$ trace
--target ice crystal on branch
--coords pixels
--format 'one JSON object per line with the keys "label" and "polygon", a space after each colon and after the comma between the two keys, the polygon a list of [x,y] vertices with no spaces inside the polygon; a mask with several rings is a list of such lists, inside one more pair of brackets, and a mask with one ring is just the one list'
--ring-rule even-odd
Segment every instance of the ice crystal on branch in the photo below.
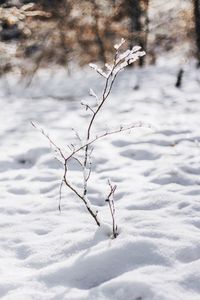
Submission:
{"label": "ice crystal on branch", "polygon": [[102,76],[105,78],[107,78],[107,74],[95,64],[91,63],[90,62],[89,66]]}
{"label": "ice crystal on branch", "polygon": [[114,47],[116,51],[116,52],[113,64],[110,65],[106,63],[105,66],[107,70],[107,72],[103,72],[105,71],[97,66],[98,65],[93,64],[89,64],[89,66],[102,76],[107,79],[112,77],[113,76],[115,77],[117,74],[127,66],[133,63],[146,54],[145,51],[141,51],[140,52],[141,48],[140,46],[135,46],[123,52],[119,52],[121,47],[126,42],[123,38],[120,43],[115,45]]}
{"label": "ice crystal on branch", "polygon": [[117,50],[125,43],[125,39],[123,38],[122,38],[120,43],[119,44],[115,44],[114,47],[115,50]]}
{"label": "ice crystal on branch", "polygon": [[[131,130],[136,127],[146,126],[142,122],[125,125],[121,125],[114,129],[109,129],[101,133],[94,133],[94,126],[96,119],[112,91],[114,83],[119,72],[125,68],[126,66],[131,64],[145,54],[145,52],[141,50],[141,46],[136,46],[131,49],[124,51],[119,51],[125,42],[123,38],[120,43],[114,46],[115,50],[116,50],[112,64],[106,64],[104,69],[99,68],[96,64],[90,64],[90,67],[103,77],[105,81],[101,95],[99,97],[92,88],[89,89],[89,94],[96,99],[96,104],[94,108],[88,103],[81,102],[85,109],[90,112],[90,117],[85,131],[83,134],[75,133],[79,143],[68,145],[70,153],[66,155],[64,150],[56,145],[52,139],[42,130],[41,131],[43,135],[47,138],[52,146],[55,147],[59,155],[63,165],[63,176],[60,187],[60,200],[61,202],[61,193],[63,185],[64,184],[80,199],[85,206],[87,210],[98,226],[101,226],[101,222],[98,217],[98,211],[96,211],[90,203],[88,196],[88,185],[92,170],[92,153],[94,144],[99,140],[107,136]],[[83,181],[81,190],[70,180],[69,163],[72,159],[78,162],[81,168]],[[114,193],[116,189],[116,186],[111,184],[109,180],[110,192],[107,198],[109,205],[113,227],[112,232],[115,239],[118,234],[115,218],[115,214]],[[59,209],[61,209],[60,203],[59,204]],[[84,139],[80,137],[84,135]]]}

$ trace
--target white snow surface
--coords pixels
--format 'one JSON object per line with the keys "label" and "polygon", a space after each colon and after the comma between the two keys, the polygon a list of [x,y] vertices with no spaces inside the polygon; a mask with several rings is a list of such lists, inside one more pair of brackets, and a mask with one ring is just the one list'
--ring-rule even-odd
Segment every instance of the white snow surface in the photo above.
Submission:
{"label": "white snow surface", "polygon": [[[103,225],[98,229],[82,203],[67,188],[63,187],[62,212],[58,212],[59,186],[62,175],[62,166],[54,158],[54,152],[49,146],[49,142],[29,123],[33,121],[45,130],[57,144],[67,149],[67,145],[75,142],[73,128],[83,134],[89,115],[80,104],[81,100],[93,102],[95,100],[86,93],[91,88],[98,94],[103,83],[99,76],[88,70],[76,72],[70,76],[60,71],[53,71],[50,77],[44,72],[34,78],[32,85],[25,89],[16,77],[10,76],[0,80],[0,135],[1,139],[0,158],[0,187],[1,193],[0,214],[0,296],[2,300],[128,300],[200,300],[200,92],[200,72],[192,68],[186,69],[181,90],[174,87],[178,68],[147,67],[141,70],[131,69],[122,73],[118,78],[112,95],[100,114],[93,133],[124,124],[140,121],[151,123],[153,128],[137,128],[129,132],[110,136],[97,143],[93,154],[93,165],[88,197],[98,212]],[[115,200],[117,221],[120,235],[115,239],[111,239],[111,219],[105,198],[109,190],[107,183],[108,177],[117,187]],[[71,162],[70,169],[73,182],[81,189],[82,177],[77,164]]]}

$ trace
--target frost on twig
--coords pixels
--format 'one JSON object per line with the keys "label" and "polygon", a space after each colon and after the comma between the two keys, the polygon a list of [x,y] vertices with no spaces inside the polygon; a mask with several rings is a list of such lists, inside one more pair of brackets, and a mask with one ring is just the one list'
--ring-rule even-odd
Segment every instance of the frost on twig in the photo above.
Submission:
{"label": "frost on twig", "polygon": [[[40,129],[41,133],[46,137],[59,155],[63,166],[63,175],[60,186],[59,199],[59,209],[61,212],[62,189],[64,185],[80,199],[85,206],[88,212],[94,220],[97,226],[101,225],[98,215],[98,211],[91,205],[88,196],[88,183],[92,173],[92,153],[95,142],[109,135],[129,131],[135,127],[150,126],[149,124],[138,123],[134,123],[127,125],[121,125],[114,129],[99,133],[94,133],[93,130],[94,124],[97,116],[108,99],[117,76],[126,66],[131,64],[145,54],[145,52],[141,51],[141,47],[137,46],[133,47],[132,49],[121,52],[121,48],[125,41],[123,38],[120,43],[114,46],[115,52],[114,58],[112,64],[105,64],[105,71],[94,64],[90,64],[90,67],[103,77],[104,81],[105,80],[101,96],[98,96],[94,90],[90,88],[89,94],[96,99],[96,106],[94,107],[85,102],[81,102],[85,109],[90,111],[90,117],[84,134],[81,134],[75,131],[75,133],[78,143],[68,145],[68,155],[59,147],[56,144],[43,129]],[[72,182],[71,184],[69,169],[69,163],[72,159],[78,162],[81,168],[83,177],[82,190],[79,190]],[[118,234],[115,218],[115,212],[114,195],[116,188],[115,184],[114,187],[109,180],[110,193],[107,198],[112,220],[112,229],[113,237],[116,238]],[[32,125],[37,128],[37,126],[33,123]]]}
{"label": "frost on twig", "polygon": [[108,202],[110,212],[112,220],[112,232],[113,238],[116,238],[118,235],[118,228],[116,222],[115,213],[115,209],[114,194],[117,187],[116,185],[113,186],[110,181],[111,180],[108,180],[109,188],[110,186],[110,191],[105,201]]}
{"label": "frost on twig", "polygon": [[115,44],[114,47],[114,48],[117,52],[121,46],[125,43],[125,39],[123,38],[122,38],[119,44]]}
{"label": "frost on twig", "polygon": [[102,77],[107,78],[107,74],[104,72],[103,71],[103,70],[99,68],[96,64],[90,63],[89,66],[102,76]]}
{"label": "frost on twig", "polygon": [[90,64],[91,69],[92,68],[98,73],[102,76],[107,79],[113,76],[115,77],[115,76],[127,66],[131,64],[137,60],[141,57],[145,55],[145,51],[141,51],[140,52],[141,48],[140,46],[136,46],[132,47],[133,48],[120,53],[120,49],[125,42],[125,41],[123,38],[120,43],[115,45],[114,47],[116,51],[113,64],[111,65],[110,65],[106,63],[105,66],[107,70],[107,73],[105,72],[95,64]]}

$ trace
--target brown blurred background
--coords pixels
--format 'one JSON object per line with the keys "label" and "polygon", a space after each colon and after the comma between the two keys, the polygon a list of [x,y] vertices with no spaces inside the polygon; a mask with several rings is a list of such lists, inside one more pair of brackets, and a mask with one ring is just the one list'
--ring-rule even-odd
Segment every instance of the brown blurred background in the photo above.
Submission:
{"label": "brown blurred background", "polygon": [[128,41],[129,48],[138,43],[148,53],[147,58],[139,60],[139,65],[154,64],[163,56],[168,59],[176,57],[180,59],[196,59],[198,67],[200,63],[200,0],[108,0],[94,1],[84,0],[78,1],[68,0],[0,0],[0,76],[11,70],[18,68],[22,75],[35,72],[40,68],[58,65],[66,67],[70,62],[74,62],[81,66],[91,62],[99,61],[104,62],[109,60],[113,51],[113,45],[122,37]]}

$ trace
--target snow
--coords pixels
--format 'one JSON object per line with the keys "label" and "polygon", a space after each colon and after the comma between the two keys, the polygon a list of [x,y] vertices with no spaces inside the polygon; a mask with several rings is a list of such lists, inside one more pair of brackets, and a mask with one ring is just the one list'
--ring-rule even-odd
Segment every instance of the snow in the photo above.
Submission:
{"label": "snow", "polygon": [[[134,122],[152,123],[152,128],[136,128],[130,132],[117,134],[98,141],[93,154],[94,158],[88,197],[92,205],[97,208],[103,224],[99,229],[80,201],[64,187],[61,206],[62,212],[58,211],[60,180],[62,176],[62,168],[48,142],[29,122],[33,121],[45,130],[58,145],[65,147],[76,140],[73,128],[81,130],[80,135],[84,136],[83,128],[86,126],[89,113],[79,104],[83,100],[87,102],[96,100],[87,94],[90,87],[97,95],[102,85],[101,79],[89,69],[74,73],[70,76],[59,70],[49,75],[44,71],[33,79],[33,84],[25,89],[16,76],[10,75],[0,80],[1,123],[0,128],[1,145],[0,154],[0,186],[1,192],[0,215],[0,296],[2,300],[80,300],[93,299],[108,300],[112,299],[123,300],[200,300],[200,139],[199,72],[190,66],[185,68],[182,89],[174,88],[178,68],[172,67],[147,67],[141,70],[131,69],[120,74],[110,99],[104,108],[104,113],[100,114],[95,128],[96,132]],[[107,183],[108,177],[118,187],[115,193],[116,217],[120,235],[115,239],[111,239],[111,220],[108,207],[105,200],[109,190]],[[82,183],[82,176],[77,162],[71,160],[70,167],[72,181],[80,187]]]}

